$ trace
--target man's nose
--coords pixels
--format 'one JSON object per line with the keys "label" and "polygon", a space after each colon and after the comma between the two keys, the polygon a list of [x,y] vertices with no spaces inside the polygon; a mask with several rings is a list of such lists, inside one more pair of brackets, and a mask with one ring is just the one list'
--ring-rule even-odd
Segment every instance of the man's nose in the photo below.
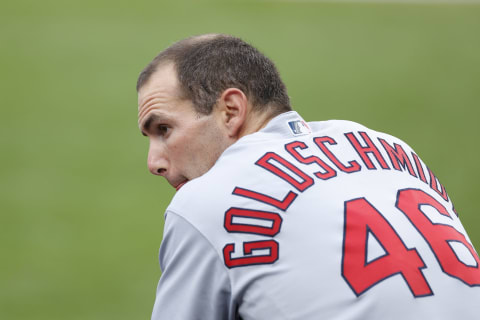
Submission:
{"label": "man's nose", "polygon": [[168,162],[166,158],[166,154],[162,147],[151,143],[150,144],[148,156],[148,167],[150,172],[155,175],[159,175],[163,176],[166,174],[168,167]]}

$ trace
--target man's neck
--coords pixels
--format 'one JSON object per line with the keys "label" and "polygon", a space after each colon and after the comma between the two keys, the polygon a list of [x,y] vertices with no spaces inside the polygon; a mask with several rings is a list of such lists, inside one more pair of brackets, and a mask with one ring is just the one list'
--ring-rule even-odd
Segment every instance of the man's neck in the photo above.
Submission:
{"label": "man's neck", "polygon": [[265,111],[255,111],[251,110],[247,116],[247,120],[245,121],[245,125],[241,130],[238,139],[246,135],[259,131],[265,127],[270,121],[270,120],[276,116],[276,114],[274,114],[268,109]]}

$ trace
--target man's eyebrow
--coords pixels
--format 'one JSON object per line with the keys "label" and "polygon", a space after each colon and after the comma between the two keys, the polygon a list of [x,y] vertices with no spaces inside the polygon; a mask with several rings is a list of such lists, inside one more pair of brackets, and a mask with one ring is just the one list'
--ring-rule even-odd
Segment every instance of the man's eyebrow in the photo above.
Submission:
{"label": "man's eyebrow", "polygon": [[141,131],[142,135],[147,136],[146,131],[148,132],[152,123],[156,120],[157,120],[158,116],[154,115],[149,115],[145,122],[142,124]]}
{"label": "man's eyebrow", "polygon": [[149,115],[143,124],[141,128],[141,131],[142,135],[147,136],[146,132],[148,132],[149,131],[152,124],[153,123],[157,121],[160,121],[164,118],[157,114],[152,114],[150,115]]}

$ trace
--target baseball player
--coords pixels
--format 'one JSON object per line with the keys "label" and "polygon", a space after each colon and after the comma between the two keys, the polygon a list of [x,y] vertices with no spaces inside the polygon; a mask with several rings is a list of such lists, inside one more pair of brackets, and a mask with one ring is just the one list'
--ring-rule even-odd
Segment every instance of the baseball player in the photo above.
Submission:
{"label": "baseball player", "polygon": [[149,139],[148,167],[153,174],[164,177],[177,191],[165,214],[165,224],[160,253],[161,278],[158,284],[152,319],[232,319],[255,320],[276,319],[478,319],[478,304],[480,300],[480,260],[460,222],[445,188],[413,149],[398,138],[372,130],[354,122],[333,120],[306,123],[291,107],[285,88],[272,62],[250,45],[237,38],[225,35],[203,35],[179,41],[159,54],[141,73],[137,85],[139,100],[139,128]]}

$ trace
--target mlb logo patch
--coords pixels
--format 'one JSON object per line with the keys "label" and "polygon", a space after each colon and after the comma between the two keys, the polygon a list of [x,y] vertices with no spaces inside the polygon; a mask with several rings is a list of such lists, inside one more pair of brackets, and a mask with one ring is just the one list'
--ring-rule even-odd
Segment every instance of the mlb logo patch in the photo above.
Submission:
{"label": "mlb logo patch", "polygon": [[310,134],[311,132],[311,130],[306,122],[302,120],[296,120],[294,121],[289,121],[288,124],[291,130],[294,135],[303,135]]}

